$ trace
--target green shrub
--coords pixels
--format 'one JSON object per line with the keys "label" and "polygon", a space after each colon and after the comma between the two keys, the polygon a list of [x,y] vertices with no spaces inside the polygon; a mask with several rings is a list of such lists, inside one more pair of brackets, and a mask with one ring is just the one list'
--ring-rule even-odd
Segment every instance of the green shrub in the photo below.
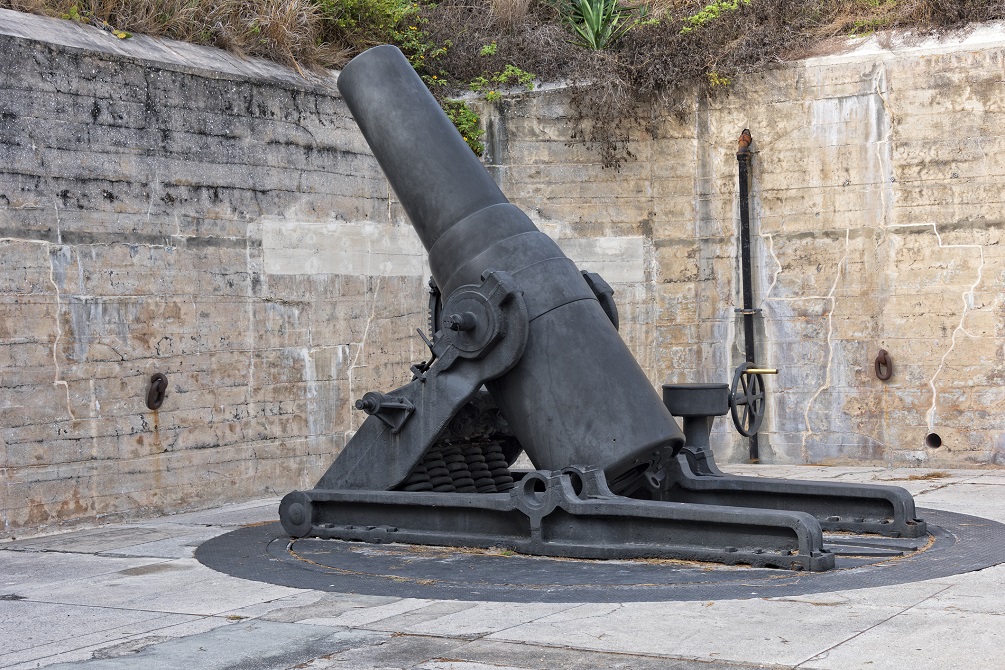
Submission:
{"label": "green shrub", "polygon": [[525,87],[529,90],[533,90],[535,75],[525,71],[514,65],[508,63],[503,70],[477,77],[469,84],[470,90],[477,92],[485,92],[489,95],[496,94],[493,89],[506,86],[520,85]]}
{"label": "green shrub", "polygon": [[743,5],[749,5],[752,0],[718,0],[706,6],[700,11],[683,19],[685,24],[680,33],[686,33],[715,20],[725,13],[738,10]]}
{"label": "green shrub", "polygon": [[604,49],[612,45],[640,20],[640,10],[623,6],[618,0],[556,0],[556,7],[562,20],[573,32],[576,36],[572,43],[594,50]]}
{"label": "green shrub", "polygon": [[445,100],[440,103],[447,115],[461,134],[468,146],[480,157],[484,152],[484,144],[480,141],[485,132],[481,127],[480,120],[477,114],[466,102],[457,100]]}
{"label": "green shrub", "polygon": [[421,44],[417,5],[406,0],[313,0],[320,17],[318,38],[321,42],[339,46],[358,52],[370,47],[386,43],[398,44],[405,51],[412,51]]}

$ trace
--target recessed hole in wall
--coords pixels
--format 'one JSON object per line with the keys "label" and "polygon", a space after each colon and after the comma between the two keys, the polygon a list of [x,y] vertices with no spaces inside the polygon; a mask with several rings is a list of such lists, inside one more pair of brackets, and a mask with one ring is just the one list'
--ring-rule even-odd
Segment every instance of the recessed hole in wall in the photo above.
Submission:
{"label": "recessed hole in wall", "polygon": [[927,447],[934,448],[939,448],[942,444],[942,438],[938,434],[933,432],[927,435],[925,439],[925,443]]}

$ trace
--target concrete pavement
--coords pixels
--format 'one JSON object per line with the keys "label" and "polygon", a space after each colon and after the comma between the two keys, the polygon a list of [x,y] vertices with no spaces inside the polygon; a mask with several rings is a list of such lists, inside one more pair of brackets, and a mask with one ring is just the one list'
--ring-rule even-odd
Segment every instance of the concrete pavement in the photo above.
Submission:
{"label": "concrete pavement", "polygon": [[[241,668],[254,669],[331,668],[445,670],[568,668],[678,669],[795,668],[802,670],[892,670],[1005,669],[1005,564],[967,574],[892,586],[768,599],[647,603],[487,603],[322,593],[243,580],[213,571],[192,558],[195,548],[206,540],[246,524],[276,519],[277,498],[154,519],[102,526],[0,543],[0,668]],[[939,471],[908,469],[732,465],[726,469],[741,474],[899,484],[915,494],[918,505],[1005,521],[1005,469]]]}

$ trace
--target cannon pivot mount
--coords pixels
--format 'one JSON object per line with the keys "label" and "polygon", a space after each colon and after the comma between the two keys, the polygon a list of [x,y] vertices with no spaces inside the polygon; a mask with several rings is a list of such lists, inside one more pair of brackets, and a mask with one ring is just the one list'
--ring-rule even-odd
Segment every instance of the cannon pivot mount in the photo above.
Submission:
{"label": "cannon pivot mount", "polygon": [[[367,418],[312,490],[290,492],[279,506],[283,529],[292,536],[474,547],[502,547],[533,554],[583,558],[671,557],[821,572],[834,567],[834,553],[824,548],[821,521],[796,501],[780,509],[672,499],[682,478],[675,468],[690,467],[685,435],[618,333],[618,316],[611,287],[596,274],[584,273],[503,194],[398,49],[382,45],[357,56],[340,74],[337,85],[429,256],[431,275],[429,361],[412,366],[413,381],[391,392],[366,394],[357,405]],[[513,464],[523,451],[536,469],[518,471]],[[714,468],[709,451],[704,463]]]}

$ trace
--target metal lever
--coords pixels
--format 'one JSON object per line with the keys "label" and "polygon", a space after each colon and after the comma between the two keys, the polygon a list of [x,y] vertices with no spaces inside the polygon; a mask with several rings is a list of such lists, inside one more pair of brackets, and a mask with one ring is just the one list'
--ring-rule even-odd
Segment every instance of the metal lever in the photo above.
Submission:
{"label": "metal lever", "polygon": [[370,415],[374,415],[392,429],[392,434],[397,434],[416,407],[406,398],[395,397],[377,392],[367,392],[362,399],[356,401],[354,406],[357,410],[361,410]]}

